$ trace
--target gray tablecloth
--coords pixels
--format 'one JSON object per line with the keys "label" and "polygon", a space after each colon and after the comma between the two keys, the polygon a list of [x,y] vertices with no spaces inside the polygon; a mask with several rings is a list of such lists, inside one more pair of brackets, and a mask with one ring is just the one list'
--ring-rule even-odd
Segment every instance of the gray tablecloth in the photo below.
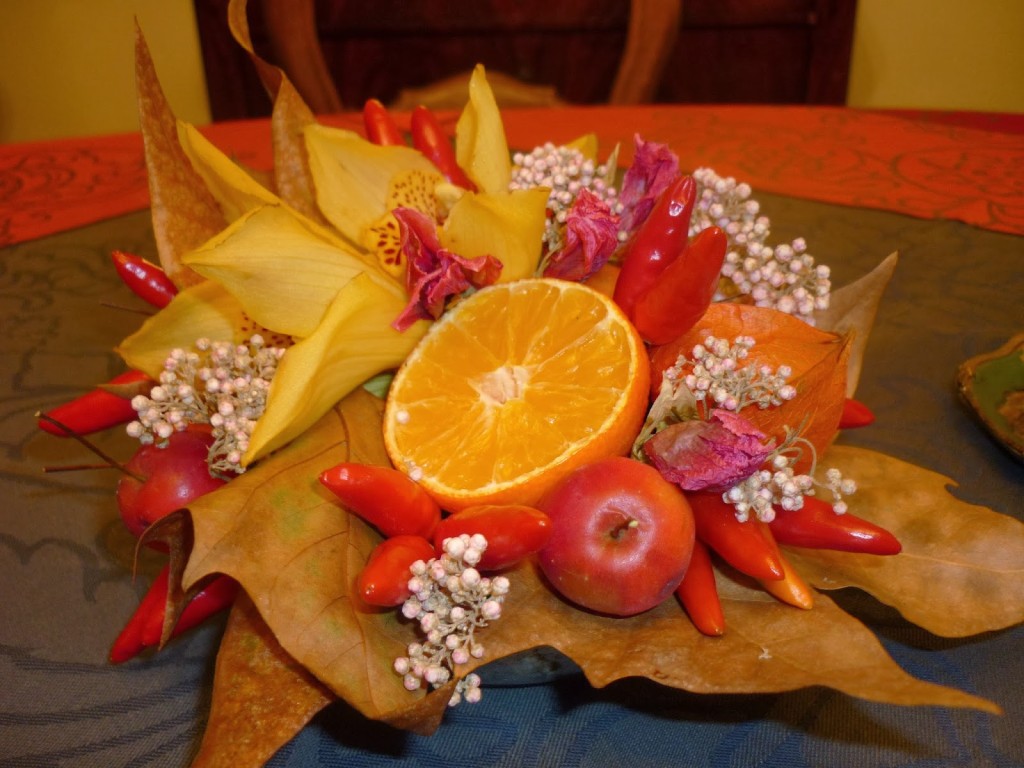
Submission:
{"label": "gray tablecloth", "polygon": [[[134,584],[130,572],[134,540],[121,528],[112,494],[117,475],[109,471],[43,474],[41,467],[91,460],[76,444],[38,433],[32,414],[70,398],[122,370],[110,348],[140,322],[127,308],[142,307],[120,284],[108,260],[113,248],[154,256],[147,214],[138,214],[2,250],[0,260],[0,343],[4,372],[0,406],[0,584],[0,766],[187,766],[196,747],[208,707],[215,646],[222,624],[215,622],[172,643],[160,654],[116,667],[106,663],[107,650],[158,565],[147,558]],[[936,639],[857,591],[839,595],[844,606],[874,628],[895,660],[913,675],[992,698],[1006,710],[1001,718],[971,711],[877,705],[818,688],[775,696],[695,696],[633,679],[596,691],[575,675],[545,685],[487,688],[481,704],[453,709],[437,734],[429,738],[408,735],[362,719],[341,703],[330,707],[271,761],[274,766],[804,766],[1024,766],[1024,629],[1019,627],[964,640]],[[908,460],[956,479],[955,496],[1022,518],[1024,514],[1024,469],[986,435],[956,398],[953,373],[964,358],[996,348],[1024,326],[1024,240],[962,225],[758,195],[772,219],[777,242],[804,235],[814,256],[831,266],[837,286],[849,282],[898,248],[902,260],[881,308],[858,394],[878,415],[876,424],[842,439]],[[132,443],[121,434],[101,435],[99,444],[120,457],[131,455]]]}

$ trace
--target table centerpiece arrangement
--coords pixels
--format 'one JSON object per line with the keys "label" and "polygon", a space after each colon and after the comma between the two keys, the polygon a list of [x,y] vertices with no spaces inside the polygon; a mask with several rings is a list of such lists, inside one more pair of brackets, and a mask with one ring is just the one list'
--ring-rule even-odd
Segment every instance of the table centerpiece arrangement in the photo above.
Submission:
{"label": "table centerpiece arrangement", "polygon": [[166,565],[111,648],[111,661],[125,663],[222,610],[231,610],[218,652],[211,712],[196,764],[261,765],[326,705],[340,698],[366,716],[424,734],[438,729],[448,706],[470,704],[485,694],[488,662],[554,648],[598,687],[634,675],[696,693],[766,693],[819,685],[878,702],[999,710],[996,703],[909,676],[889,657],[871,631],[829,598],[826,591],[857,586],[935,635],[960,638],[1024,620],[1024,530],[1017,520],[954,499],[941,476],[883,454],[834,443],[837,433],[872,424],[871,410],[854,396],[868,335],[897,256],[838,290],[802,240],[773,245],[770,223],[746,184],[704,168],[684,171],[670,147],[639,135],[632,147],[601,148],[593,136],[511,152],[484,69],[477,66],[452,138],[429,109],[396,117],[372,100],[364,107],[365,135],[319,123],[283,74],[253,54],[242,1],[229,7],[231,26],[274,96],[272,177],[245,170],[171,112],[140,31],[136,51],[140,110],[160,266],[122,252],[112,254],[118,273],[154,312],[117,347],[128,371],[94,392],[40,416],[40,426],[60,437],[122,427],[141,442],[117,487],[117,507],[141,546],[166,554]]}

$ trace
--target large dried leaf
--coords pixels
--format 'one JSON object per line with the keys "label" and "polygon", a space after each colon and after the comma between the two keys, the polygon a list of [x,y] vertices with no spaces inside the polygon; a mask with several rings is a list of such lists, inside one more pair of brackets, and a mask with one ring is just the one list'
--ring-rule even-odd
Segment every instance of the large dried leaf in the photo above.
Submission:
{"label": "large dried leaf", "polygon": [[[351,595],[352,582],[379,536],[343,510],[315,480],[322,470],[342,460],[386,463],[380,436],[380,402],[360,390],[285,449],[219,491],[197,501],[191,508],[195,545],[183,579],[188,587],[210,573],[225,572],[239,580],[284,648],[335,693],[367,715],[427,732],[438,724],[446,694],[428,696],[421,702],[404,690],[390,663],[415,636],[414,625],[399,619],[396,611],[374,612],[361,607]],[[627,676],[646,676],[661,683],[695,692],[778,692],[819,684],[867,699],[905,705],[929,704],[997,711],[991,703],[965,693],[917,680],[897,667],[868,629],[822,594],[810,612],[779,603],[759,589],[720,574],[720,588],[730,629],[724,638],[707,638],[695,630],[680,607],[672,600],[638,617],[620,619],[597,616],[570,606],[551,591],[533,565],[527,562],[510,573],[513,584],[504,618],[481,634],[491,660],[547,645],[571,657],[596,686]],[[958,513],[935,494],[926,493],[916,501],[940,517]],[[934,541],[935,552],[951,559],[964,539]]]}
{"label": "large dried leaf", "polygon": [[1024,622],[1024,524],[1014,518],[959,501],[946,490],[953,481],[941,475],[885,455],[855,447],[834,446],[826,460],[857,480],[858,492],[849,499],[852,511],[892,531],[901,540],[903,551],[892,558],[792,548],[789,557],[814,586],[823,589],[857,586],[900,611],[907,619],[938,635],[957,638]]}
{"label": "large dried leaf", "polygon": [[853,397],[858,384],[867,342],[884,292],[898,263],[898,254],[894,251],[873,270],[859,279],[833,292],[830,298],[830,307],[826,310],[816,313],[815,320],[818,327],[853,338],[847,366],[846,390],[847,396]]}
{"label": "large dried leaf", "polygon": [[179,287],[196,284],[201,278],[181,263],[181,256],[204,242],[218,232],[226,223],[216,201],[206,188],[201,177],[192,167],[178,140],[177,121],[161,88],[150,52],[140,29],[136,25],[136,84],[140,119],[150,191],[152,218],[157,249],[162,267]]}
{"label": "large dried leaf", "polygon": [[[359,389],[287,447],[220,490],[196,501],[191,507],[194,547],[182,580],[188,587],[210,573],[227,573],[240,582],[287,653],[300,662],[336,694],[371,718],[405,711],[414,701],[390,666],[412,638],[409,627],[399,623],[396,612],[366,609],[350,596],[352,583],[380,536],[342,508],[317,479],[321,471],[344,460],[383,465],[387,460],[380,437],[381,401]],[[443,706],[431,718],[435,726]]]}
{"label": "large dried leaf", "polygon": [[247,52],[265,88],[272,99],[276,96],[282,81],[285,77],[283,71],[267,62],[255,53],[251,38],[247,13],[247,0],[230,0],[227,11],[227,18],[229,29],[237,43]]}
{"label": "large dried leaf", "polygon": [[289,205],[320,225],[327,223],[316,205],[314,188],[303,136],[305,127],[315,122],[315,116],[282,70],[270,64],[256,54],[251,38],[246,10],[247,0],[231,0],[228,7],[228,24],[233,37],[248,54],[274,103],[271,126],[274,161],[274,181],[277,194]]}
{"label": "large dried leaf", "polygon": [[638,617],[624,619],[603,617],[579,610],[557,598],[532,566],[516,570],[513,589],[507,601],[506,619],[487,629],[481,637],[490,654],[502,656],[525,647],[550,645],[576,662],[594,686],[603,686],[626,676],[642,676],[670,686],[698,693],[770,693],[821,685],[861,698],[900,705],[937,705],[999,711],[992,703],[966,693],[919,680],[905,673],[888,655],[870,630],[822,594],[812,610],[802,610],[780,603],[766,593],[719,574],[719,590],[729,629],[723,637],[711,638],[699,633],[673,599]]}
{"label": "large dried leaf", "polygon": [[272,142],[274,158],[274,177],[277,191],[283,200],[307,217],[324,227],[328,223],[316,203],[316,193],[305,143],[304,133],[306,128],[315,122],[314,115],[288,80],[284,77],[275,100],[271,122]]}
{"label": "large dried leaf", "polygon": [[304,668],[288,656],[261,618],[248,596],[243,591],[235,602],[218,652],[211,709],[201,746],[191,768],[204,768],[229,765],[238,768],[262,765],[299,732],[317,712],[336,698]]}

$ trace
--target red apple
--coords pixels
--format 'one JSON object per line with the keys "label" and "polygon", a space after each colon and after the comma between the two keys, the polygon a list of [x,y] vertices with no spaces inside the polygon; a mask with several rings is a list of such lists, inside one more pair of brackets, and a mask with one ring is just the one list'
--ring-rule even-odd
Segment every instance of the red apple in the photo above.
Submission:
{"label": "red apple", "polygon": [[661,476],[655,468],[632,459],[616,457],[587,464],[569,475],[537,505],[552,519],[552,535],[539,554],[540,567],[554,588],[570,601],[596,612],[618,616],[632,616],[654,607],[673,594],[686,572],[694,545],[694,520],[684,494]]}
{"label": "red apple", "polygon": [[125,465],[126,469],[145,480],[125,474],[118,483],[116,498],[123,521],[134,536],[138,536],[153,523],[173,511],[186,506],[194,499],[223,485],[225,480],[211,476],[207,462],[207,453],[214,439],[208,430],[190,428],[186,431],[176,432],[168,439],[168,444],[162,448],[152,444],[142,446]]}

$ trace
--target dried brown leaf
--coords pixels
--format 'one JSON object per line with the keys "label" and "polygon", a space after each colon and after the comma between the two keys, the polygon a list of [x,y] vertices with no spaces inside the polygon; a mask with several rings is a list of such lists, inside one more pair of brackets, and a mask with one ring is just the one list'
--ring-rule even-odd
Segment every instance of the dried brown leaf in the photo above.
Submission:
{"label": "dried brown leaf", "polygon": [[677,603],[669,600],[650,612],[628,619],[601,617],[578,609],[557,598],[533,567],[518,568],[507,604],[508,618],[485,630],[488,655],[502,656],[524,647],[551,646],[577,663],[594,686],[603,686],[625,676],[645,676],[662,684],[698,693],[765,693],[787,691],[810,686],[826,686],[860,698],[901,705],[935,705],[976,708],[996,712],[999,708],[982,698],[913,678],[893,662],[869,628],[844,612],[825,595],[819,595],[812,610],[800,610],[778,602],[764,592],[719,573],[719,590],[729,629],[722,637],[710,638],[698,633]]}
{"label": "dried brown leaf", "polygon": [[196,501],[190,508],[195,544],[182,580],[188,587],[210,573],[227,573],[240,582],[287,653],[301,663],[336,694],[370,718],[409,718],[409,708],[417,713],[411,719],[428,730],[436,726],[445,707],[434,696],[419,706],[392,669],[392,662],[414,638],[410,625],[400,622],[397,612],[369,609],[351,597],[352,583],[379,539],[379,534],[345,511],[317,479],[320,472],[342,461],[382,464],[387,462],[381,437],[381,401],[360,389],[287,447],[216,492]]}
{"label": "dried brown leaf", "polygon": [[308,217],[323,225],[327,224],[315,202],[315,193],[303,133],[305,127],[315,122],[315,116],[283,71],[264,60],[254,51],[246,12],[247,0],[231,0],[228,9],[229,27],[235,40],[247,52],[274,104],[271,125],[274,160],[274,183],[276,192],[287,203]]}
{"label": "dried brown leaf", "polygon": [[228,765],[240,768],[261,766],[300,731],[312,717],[335,698],[313,675],[286,654],[246,594],[241,592],[234,605],[218,652],[210,716],[193,768]]}
{"label": "dried brown leaf", "polygon": [[[188,586],[209,573],[226,572],[242,583],[283,648],[330,689],[366,715],[421,732],[430,732],[439,724],[449,694],[445,691],[419,698],[405,690],[390,664],[415,637],[414,625],[399,618],[397,611],[371,611],[350,596],[352,582],[379,537],[321,490],[316,475],[339,460],[385,463],[380,434],[380,401],[360,390],[289,447],[192,507],[195,542],[184,580]],[[674,600],[630,619],[609,618],[582,611],[557,597],[530,562],[509,573],[514,586],[507,602],[506,618],[484,630],[489,661],[541,646],[553,647],[577,662],[594,685],[602,686],[625,676],[644,676],[669,686],[702,693],[778,692],[819,684],[865,699],[904,705],[928,704],[998,711],[994,704],[965,693],[915,679],[890,659],[871,631],[822,594],[811,612],[780,604],[762,591],[721,574],[720,587],[730,630],[723,638],[707,638],[697,632]],[[922,499],[935,517],[955,516],[961,511],[929,496]],[[933,544],[940,557],[954,558],[960,542],[944,535]],[[889,475],[889,465],[881,456],[879,473]],[[857,476],[872,477],[858,466]]]}
{"label": "dried brown leaf", "polygon": [[846,395],[852,397],[855,392],[859,379],[867,343],[881,299],[897,265],[899,255],[894,251],[873,270],[852,283],[831,293],[829,309],[816,313],[815,318],[816,326],[852,338],[851,350],[847,363]]}
{"label": "dried brown leaf", "polygon": [[848,500],[853,512],[890,530],[901,540],[903,553],[889,557],[790,548],[789,557],[811,583],[825,590],[855,585],[898,610],[909,620],[935,634],[948,637],[961,637],[1007,627],[1024,621],[1024,524],[1014,518],[959,501],[946,490],[952,480],[920,467],[869,450],[835,445],[824,460],[826,465],[840,467],[845,475],[857,479],[858,492]]}
{"label": "dried brown leaf", "polygon": [[226,223],[220,208],[191,164],[179,143],[176,119],[161,88],[150,52],[140,28],[136,24],[136,82],[141,132],[143,138],[151,201],[151,213],[157,249],[162,267],[179,288],[200,282],[202,278],[181,262],[182,255],[194,249],[224,228]]}

